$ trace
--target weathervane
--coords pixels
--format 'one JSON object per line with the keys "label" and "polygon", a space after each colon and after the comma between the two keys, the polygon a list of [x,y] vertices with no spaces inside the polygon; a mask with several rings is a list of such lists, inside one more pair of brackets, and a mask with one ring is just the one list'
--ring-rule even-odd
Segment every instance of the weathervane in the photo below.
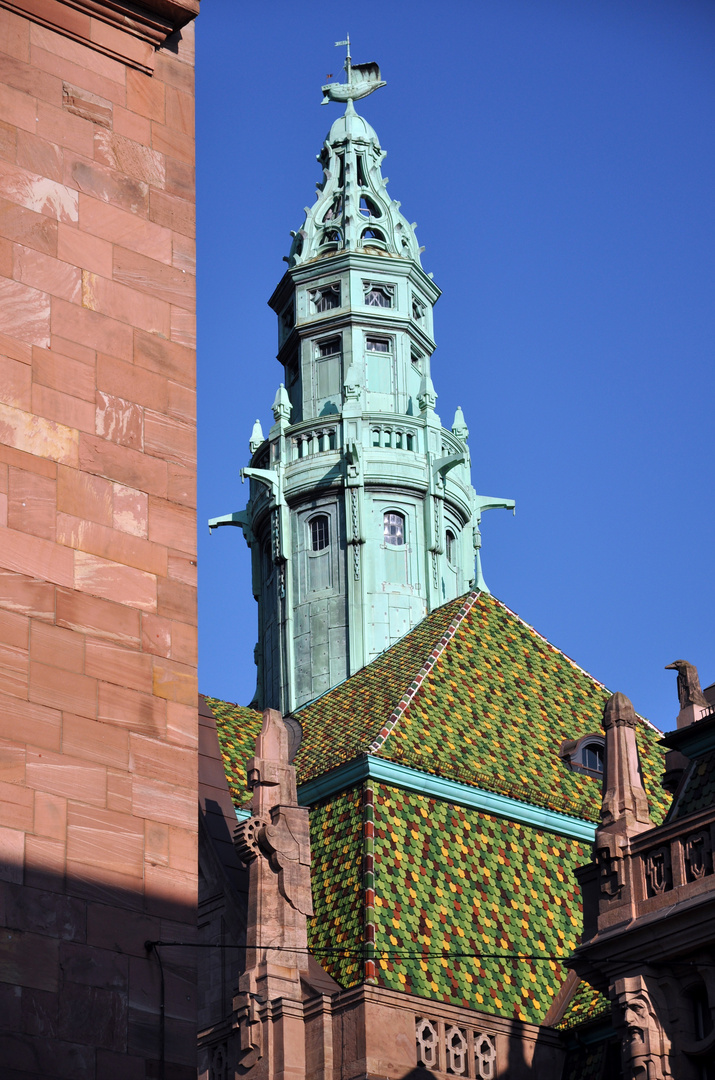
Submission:
{"label": "weathervane", "polygon": [[347,53],[344,68],[347,75],[347,83],[330,83],[322,86],[323,98],[321,104],[326,104],[330,101],[349,102],[365,97],[386,84],[381,78],[379,65],[375,62],[352,65],[350,50],[350,39],[348,33],[346,40],[335,43],[336,47],[347,46]]}

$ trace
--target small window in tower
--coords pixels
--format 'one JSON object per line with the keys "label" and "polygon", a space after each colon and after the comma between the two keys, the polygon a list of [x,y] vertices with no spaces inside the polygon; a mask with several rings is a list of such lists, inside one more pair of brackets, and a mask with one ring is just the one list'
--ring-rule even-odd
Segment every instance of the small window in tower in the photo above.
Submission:
{"label": "small window in tower", "polygon": [[419,371],[421,371],[421,364],[424,358],[418,351],[413,348],[411,350],[411,362],[414,367]]}
{"label": "small window in tower", "polygon": [[283,329],[286,334],[293,328],[295,319],[293,302],[291,302],[282,314],[281,318]]}
{"label": "small window in tower", "polygon": [[340,337],[335,337],[324,340],[317,343],[317,353],[318,357],[322,358],[339,354],[341,349],[341,341]]}
{"label": "small window in tower", "polygon": [[403,515],[395,512],[388,512],[384,514],[384,544],[392,546],[403,546],[405,542],[405,520]]}
{"label": "small window in tower", "polygon": [[340,233],[336,230],[332,229],[327,231],[324,235],[323,240],[323,244],[332,243],[338,243],[340,239]]}
{"label": "small window in tower", "polygon": [[312,294],[312,298],[316,313],[320,313],[340,307],[340,283],[335,283],[318,290]]}
{"label": "small window in tower", "polygon": [[369,352],[380,352],[387,353],[391,352],[391,342],[388,338],[366,337],[366,350]]}
{"label": "small window in tower", "polygon": [[373,200],[364,195],[360,197],[359,211],[362,216],[368,218],[370,217],[377,218],[381,217],[381,212],[380,210]]}
{"label": "small window in tower", "polygon": [[447,560],[450,565],[454,564],[456,556],[456,539],[455,535],[451,530],[447,530],[445,537],[445,549]]}
{"label": "small window in tower", "polygon": [[363,231],[362,236],[362,241],[376,240],[380,242],[384,243],[385,239],[384,235],[380,230],[373,228],[368,228]]}
{"label": "small window in tower", "polygon": [[365,302],[367,306],[383,308],[391,308],[393,303],[392,290],[385,286],[379,285],[370,285],[365,293]]}
{"label": "small window in tower", "polygon": [[329,545],[329,519],[327,515],[320,515],[311,519],[310,523],[311,545],[312,552],[317,552],[325,550]]}
{"label": "small window in tower", "polygon": [[[357,181],[359,186],[363,187],[367,186],[367,182],[365,176],[363,158],[363,154],[357,154]],[[340,187],[344,186],[341,179]]]}
{"label": "small window in tower", "polygon": [[423,325],[426,312],[426,305],[414,295],[412,297],[412,316],[415,321]]}

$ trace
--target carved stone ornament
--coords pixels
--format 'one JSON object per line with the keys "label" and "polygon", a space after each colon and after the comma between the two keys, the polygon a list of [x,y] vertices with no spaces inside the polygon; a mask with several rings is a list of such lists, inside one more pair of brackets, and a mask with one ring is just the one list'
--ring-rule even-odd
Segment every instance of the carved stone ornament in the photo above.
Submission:
{"label": "carved stone ornament", "polygon": [[624,1080],[671,1080],[672,1074],[670,1068],[670,1045],[658,1016],[651,992],[642,976],[616,980],[611,989],[611,995],[614,1006],[614,1023],[621,1036],[622,1059]]}
{"label": "carved stone ornament", "polygon": [[624,885],[623,868],[623,860],[615,850],[615,845],[610,846],[601,846],[596,849],[596,861],[599,873],[599,885],[601,894],[612,898],[618,896]]}

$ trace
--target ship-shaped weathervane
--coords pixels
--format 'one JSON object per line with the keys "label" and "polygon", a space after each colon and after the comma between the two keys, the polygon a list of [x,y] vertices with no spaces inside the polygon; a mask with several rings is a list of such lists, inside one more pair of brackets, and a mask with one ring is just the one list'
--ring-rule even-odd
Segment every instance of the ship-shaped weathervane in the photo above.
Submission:
{"label": "ship-shaped weathervane", "polygon": [[338,47],[347,46],[347,54],[344,69],[347,75],[347,83],[330,83],[322,86],[323,98],[321,104],[326,104],[331,101],[344,102],[350,102],[364,97],[387,84],[381,79],[379,65],[375,62],[353,65],[351,60],[349,34],[345,40],[334,43]]}

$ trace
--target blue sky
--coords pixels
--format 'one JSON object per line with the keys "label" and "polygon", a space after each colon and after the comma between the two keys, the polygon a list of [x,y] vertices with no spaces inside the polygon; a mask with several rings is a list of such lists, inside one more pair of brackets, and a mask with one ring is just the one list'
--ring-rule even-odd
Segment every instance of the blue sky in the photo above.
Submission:
{"label": "blue sky", "polygon": [[239,481],[254,418],[270,425],[270,407],[280,378],[275,317],[265,303],[285,270],[283,259],[321,175],[315,157],[339,106],[319,106],[326,73],[340,74],[345,52],[332,45],[350,31],[355,62],[378,60],[387,86],[358,105],[389,152],[382,171],[425,247],[423,265],[444,292],[435,310],[437,409],[447,427],[461,404],[470,428],[473,480],[480,493],[516,498],[517,515],[493,510],[483,520],[483,568],[492,592],[609,688],[629,694],[636,708],[664,730],[675,726],[675,675],[662,667],[680,656],[698,664],[703,685],[715,681],[715,502],[713,498],[715,366],[715,6],[708,0],[477,0],[436,4],[415,0],[356,8],[350,22],[334,3],[278,0],[259,5],[204,0],[197,27],[200,686],[202,692],[247,704],[255,687],[256,606],[251,594],[248,551],[239,529],[222,529],[209,538],[206,518],[244,507],[249,489]]}

